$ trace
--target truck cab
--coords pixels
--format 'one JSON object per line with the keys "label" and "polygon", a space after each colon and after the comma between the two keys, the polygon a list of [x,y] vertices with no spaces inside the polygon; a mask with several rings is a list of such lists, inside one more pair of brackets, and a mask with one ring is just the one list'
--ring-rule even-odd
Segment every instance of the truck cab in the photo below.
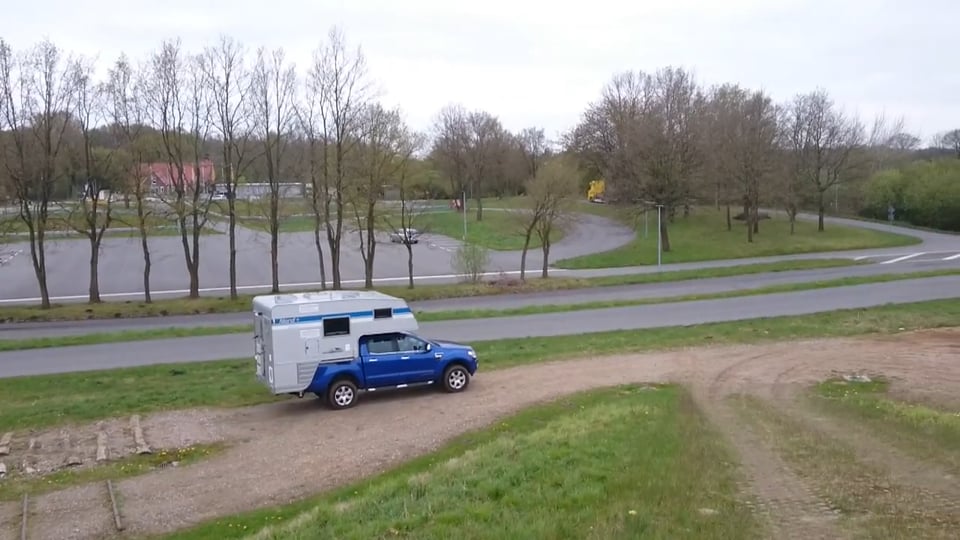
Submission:
{"label": "truck cab", "polygon": [[409,332],[397,331],[360,336],[357,358],[350,361],[319,365],[307,390],[323,400],[333,409],[345,409],[354,405],[360,392],[373,392],[411,387],[432,385],[438,383],[444,391],[453,393],[465,390],[478,368],[478,360],[474,349],[468,345],[448,341],[430,340]]}

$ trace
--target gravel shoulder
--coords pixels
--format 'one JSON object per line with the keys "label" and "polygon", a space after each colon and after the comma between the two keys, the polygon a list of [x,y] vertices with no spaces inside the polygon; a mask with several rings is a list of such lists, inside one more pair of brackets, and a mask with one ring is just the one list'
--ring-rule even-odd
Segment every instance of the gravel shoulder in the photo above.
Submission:
{"label": "gravel shoulder", "polygon": [[[654,354],[629,355],[540,364],[479,374],[466,393],[453,395],[419,391],[365,397],[359,407],[343,412],[327,412],[312,398],[230,411],[188,411],[143,417],[144,437],[157,448],[186,441],[206,442],[227,441],[233,446],[214,458],[185,467],[173,467],[116,482],[128,535],[159,534],[254,508],[281,504],[382,472],[413,457],[436,449],[454,436],[489,425],[501,417],[531,405],[582,390],[631,382],[676,382],[688,385],[705,411],[738,453],[744,476],[743,493],[768,519],[776,531],[790,531],[789,537],[839,537],[834,515],[822,496],[780,460],[779,456],[725,408],[730,395],[748,393],[784,404],[796,389],[840,372],[881,372],[911,388],[923,388],[927,395],[949,400],[960,389],[959,330],[938,330],[888,337],[794,342],[769,345],[694,348]],[[114,531],[104,486],[87,484],[38,497],[32,507],[30,538],[108,538]],[[12,534],[19,523],[19,503],[0,504],[0,539]]]}

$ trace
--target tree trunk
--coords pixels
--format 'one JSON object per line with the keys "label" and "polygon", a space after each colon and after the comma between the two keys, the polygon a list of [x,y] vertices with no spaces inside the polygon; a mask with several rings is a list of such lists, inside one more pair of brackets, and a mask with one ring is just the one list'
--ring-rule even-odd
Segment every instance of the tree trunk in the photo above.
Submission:
{"label": "tree trunk", "polygon": [[758,202],[755,200],[752,206],[753,220],[752,219],[753,234],[759,234],[759,213]]}
{"label": "tree trunk", "polygon": [[190,292],[191,298],[199,298],[199,279],[200,257],[199,242],[200,238],[200,229],[196,213],[196,209],[194,209],[194,225],[192,233],[193,247],[193,252],[192,263],[190,271],[191,277]]}
{"label": "tree trunk", "polygon": [[320,236],[320,225],[319,216],[315,215],[315,219],[314,238],[319,260],[320,279],[321,283],[321,290],[326,290],[326,280],[323,251]]}
{"label": "tree trunk", "polygon": [[748,243],[752,243],[753,241],[754,228],[753,227],[753,222],[755,218],[755,215],[752,209],[748,209],[745,213],[745,217],[747,234],[747,239]]}
{"label": "tree trunk", "polygon": [[[237,257],[236,234],[236,217],[235,196],[232,188],[228,189],[229,231],[229,263],[230,299],[238,299],[237,280]],[[228,182],[232,181],[228,177]]]}
{"label": "tree trunk", "polygon": [[728,231],[732,231],[732,225],[731,206],[728,202],[726,205],[726,219],[727,229]]}
{"label": "tree trunk", "polygon": [[30,246],[31,256],[37,280],[41,298],[41,309],[49,309],[51,305],[47,281],[45,262],[45,247],[43,230],[35,232],[32,225],[30,225]]}
{"label": "tree trunk", "polygon": [[533,231],[537,222],[535,219],[527,228],[525,232],[525,241],[522,249],[520,271],[520,280],[525,282],[525,274],[526,260]]}
{"label": "tree trunk", "polygon": [[670,245],[667,222],[665,219],[661,219],[659,230],[661,241],[661,248],[663,252],[670,252]]}
{"label": "tree trunk", "polygon": [[542,241],[542,250],[543,256],[541,277],[545,279],[548,278],[549,257],[550,245],[550,229],[548,228],[544,237]]}
{"label": "tree trunk", "polygon": [[89,295],[88,299],[89,303],[101,303],[98,275],[99,245],[96,231],[92,231],[89,238],[90,242],[91,252],[89,263]]}
{"label": "tree trunk", "polygon": [[413,251],[412,244],[405,242],[406,247],[408,254],[408,288],[413,290],[414,286],[414,274],[413,255]]}
{"label": "tree trunk", "polygon": [[825,202],[824,201],[824,191],[820,191],[818,194],[818,232],[824,231]]}
{"label": "tree trunk", "polygon": [[374,262],[376,245],[375,234],[375,202],[371,203],[368,202],[366,221],[367,238],[366,241],[366,256],[364,261],[365,281],[365,288],[372,289],[373,285]]}
{"label": "tree trunk", "polygon": [[[477,220],[478,222],[482,221],[483,209],[482,200],[479,196],[474,200],[476,200],[477,206]],[[466,212],[466,208],[464,208],[464,212]]]}
{"label": "tree trunk", "polygon": [[271,186],[270,211],[271,260],[271,289],[274,294],[279,293],[279,269],[278,261],[279,217],[279,204],[278,195],[276,186]]}
{"label": "tree trunk", "polygon": [[145,214],[143,208],[143,198],[142,194],[138,194],[137,206],[139,231],[141,240],[141,245],[144,261],[143,281],[144,291],[144,301],[148,304],[152,302],[150,287],[151,260],[148,242],[148,237],[145,222]]}

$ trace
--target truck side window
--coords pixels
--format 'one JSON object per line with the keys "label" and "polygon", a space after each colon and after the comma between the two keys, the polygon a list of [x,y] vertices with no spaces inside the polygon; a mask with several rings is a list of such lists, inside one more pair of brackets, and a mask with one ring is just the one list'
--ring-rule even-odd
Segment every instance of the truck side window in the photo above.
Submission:
{"label": "truck side window", "polygon": [[422,352],[426,350],[426,342],[413,336],[406,334],[399,335],[398,346],[398,352]]}
{"label": "truck side window", "polygon": [[324,336],[350,335],[350,322],[349,317],[337,317],[335,318],[327,318],[323,319]]}
{"label": "truck side window", "polygon": [[395,335],[371,336],[367,341],[367,346],[370,353],[375,354],[381,354],[397,352],[397,341]]}

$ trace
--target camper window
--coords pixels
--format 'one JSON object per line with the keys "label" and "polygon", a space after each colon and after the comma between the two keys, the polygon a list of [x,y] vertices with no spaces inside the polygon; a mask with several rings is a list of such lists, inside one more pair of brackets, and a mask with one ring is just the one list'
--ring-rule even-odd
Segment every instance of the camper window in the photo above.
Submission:
{"label": "camper window", "polygon": [[374,319],[388,318],[392,318],[392,308],[381,308],[374,310]]}
{"label": "camper window", "polygon": [[350,322],[349,317],[338,317],[334,318],[327,318],[323,319],[324,336],[348,335],[350,332]]}

